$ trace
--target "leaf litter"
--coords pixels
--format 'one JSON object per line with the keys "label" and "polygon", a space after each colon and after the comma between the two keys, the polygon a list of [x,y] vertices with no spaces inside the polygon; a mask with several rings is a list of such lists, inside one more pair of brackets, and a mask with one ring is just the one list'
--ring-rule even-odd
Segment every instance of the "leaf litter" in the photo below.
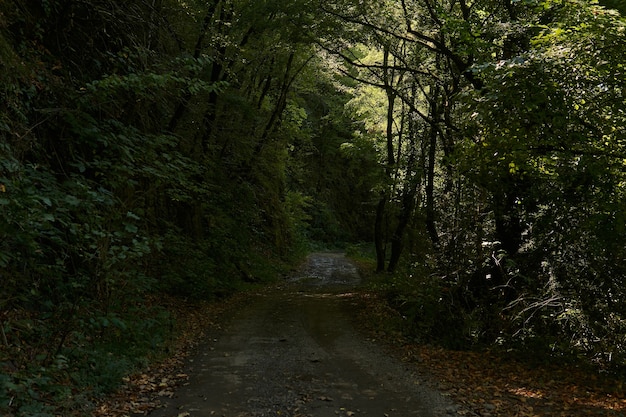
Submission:
{"label": "leaf litter", "polygon": [[[221,322],[230,313],[234,311],[250,297],[249,293],[242,292],[224,300],[214,302],[182,303],[171,300],[164,300],[168,310],[174,314],[179,327],[177,340],[170,349],[170,355],[153,363],[141,372],[125,377],[122,386],[113,394],[99,401],[93,413],[93,417],[126,417],[130,415],[144,415],[161,406],[161,399],[173,396],[177,387],[187,383],[189,376],[183,371],[186,360],[207,336],[207,332],[215,332],[221,329]],[[186,417],[183,412],[179,417]]]}
{"label": "leaf litter", "polygon": [[360,296],[360,320],[366,332],[389,346],[394,353],[430,376],[435,387],[449,396],[460,405],[457,409],[448,411],[451,415],[519,417],[556,416],[567,417],[590,416],[602,416],[613,417],[626,415],[626,394],[621,380],[591,369],[569,365],[547,365],[537,366],[507,356],[503,353],[487,350],[479,352],[449,350],[437,346],[421,345],[409,342],[397,333],[384,331],[382,325],[393,312],[379,294],[364,291]]}
{"label": "leaf litter", "polygon": [[[353,315],[366,336],[387,346],[390,353],[399,357],[406,363],[416,367],[424,374],[429,376],[430,383],[459,404],[447,411],[448,415],[494,417],[528,417],[551,416],[567,417],[598,416],[614,417],[626,415],[626,398],[622,380],[573,366],[549,365],[538,367],[489,351],[478,352],[456,351],[433,346],[410,343],[396,332],[389,332],[384,329],[385,316],[393,313],[378,294],[366,291],[354,293],[353,305],[360,313]],[[161,405],[160,399],[174,395],[175,388],[186,383],[189,376],[182,371],[185,360],[206,335],[207,331],[220,329],[220,322],[228,313],[245,303],[250,294],[241,293],[225,301],[188,306],[176,306],[176,315],[182,329],[171,356],[153,364],[142,372],[125,378],[122,388],[98,404],[93,417],[116,417],[147,414]],[[347,415],[356,415],[350,410],[341,410]],[[331,397],[322,401],[333,401]]]}

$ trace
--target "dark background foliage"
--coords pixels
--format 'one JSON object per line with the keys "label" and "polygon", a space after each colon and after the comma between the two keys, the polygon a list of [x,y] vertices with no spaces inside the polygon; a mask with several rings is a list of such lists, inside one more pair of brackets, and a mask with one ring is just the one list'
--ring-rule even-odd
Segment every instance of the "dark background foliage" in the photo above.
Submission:
{"label": "dark background foliage", "polygon": [[350,254],[373,263],[379,273],[372,283],[405,318],[403,330],[416,339],[461,349],[487,346],[590,362],[614,372],[624,366],[625,262],[623,61],[626,42],[621,1],[602,3],[616,11],[578,0],[507,2],[433,2],[425,0],[370,2],[339,1],[328,5],[305,1],[210,1],[14,0],[0,4],[0,409],[11,415],[49,415],[88,411],[91,399],[116,387],[124,375],[165,353],[177,330],[169,296],[179,303],[223,297],[241,289],[275,280],[312,248],[350,248]]}

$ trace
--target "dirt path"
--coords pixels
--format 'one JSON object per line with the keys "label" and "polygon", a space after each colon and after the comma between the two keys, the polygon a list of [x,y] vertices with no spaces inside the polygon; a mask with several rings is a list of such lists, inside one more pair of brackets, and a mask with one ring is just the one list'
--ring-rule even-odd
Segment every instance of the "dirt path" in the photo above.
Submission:
{"label": "dirt path", "polygon": [[151,417],[193,417],[216,416],[236,417],[285,416],[295,417],[376,416],[382,417],[435,416],[455,413],[455,407],[444,397],[426,386],[420,376],[389,356],[373,342],[367,340],[353,328],[351,316],[355,311],[350,291],[361,282],[356,269],[342,254],[323,253],[311,255],[299,274],[278,290],[260,294],[236,314],[221,334],[208,339],[188,363],[186,372],[190,375],[188,384],[178,389],[165,407],[151,412]]}

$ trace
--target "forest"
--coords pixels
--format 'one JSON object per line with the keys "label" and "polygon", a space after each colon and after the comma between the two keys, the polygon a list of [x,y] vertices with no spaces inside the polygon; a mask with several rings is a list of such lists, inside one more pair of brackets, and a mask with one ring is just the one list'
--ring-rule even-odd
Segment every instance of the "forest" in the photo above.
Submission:
{"label": "forest", "polygon": [[370,262],[377,288],[405,319],[405,331],[417,340],[459,350],[489,347],[581,361],[622,376],[626,368],[626,90],[626,3],[618,0],[295,0],[7,0],[0,5],[0,415],[47,416],[87,411],[92,399],[113,390],[127,374],[166,352],[177,328],[171,305],[223,298],[242,289],[275,281],[312,249],[339,248]]}

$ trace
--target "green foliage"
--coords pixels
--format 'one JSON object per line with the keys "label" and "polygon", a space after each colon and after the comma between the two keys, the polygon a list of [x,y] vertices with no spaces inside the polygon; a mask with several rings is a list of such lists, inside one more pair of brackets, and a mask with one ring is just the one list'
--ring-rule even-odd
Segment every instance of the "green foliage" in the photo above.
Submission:
{"label": "green foliage", "polygon": [[369,286],[378,292],[383,294],[389,305],[398,315],[398,319],[393,323],[387,324],[394,327],[393,331],[399,331],[416,342],[425,344],[436,343],[451,349],[467,349],[478,346],[481,342],[480,333],[484,324],[479,316],[479,311],[463,308],[457,305],[455,289],[449,287],[444,280],[428,271],[422,264],[405,265],[393,274],[377,275],[370,280]]}
{"label": "green foliage", "polygon": [[[623,21],[601,8],[570,3],[558,9],[558,16],[532,39],[532,49],[513,58],[484,66],[479,70],[488,91],[474,103],[475,116],[481,130],[467,146],[467,174],[495,195],[516,202],[508,207],[528,231],[516,259],[527,280],[511,280],[519,297],[510,311],[523,341],[540,340],[553,350],[573,351],[593,357],[617,358],[613,351],[621,344],[622,331],[610,317],[621,317],[623,308],[620,304],[623,250],[615,245],[616,240],[623,241],[622,214],[622,150],[618,138],[626,124],[621,111],[615,107],[623,84],[621,64],[625,41]],[[558,339],[573,341],[569,344],[556,343]]]}
{"label": "green foliage", "polygon": [[[171,335],[172,323],[169,314],[161,308],[138,307],[125,308],[118,313],[108,313],[93,311],[83,313],[76,327],[67,338],[64,347],[53,356],[39,355],[18,370],[9,368],[20,361],[22,352],[16,351],[11,362],[4,362],[0,383],[2,390],[0,411],[18,416],[71,414],[75,413],[82,414],[87,413],[94,399],[119,387],[123,376],[146,365],[147,358],[161,355]],[[12,340],[11,331],[6,335]]]}
{"label": "green foliage", "polygon": [[[204,299],[225,296],[245,286],[274,280],[302,250],[308,194],[286,190],[290,143],[307,140],[308,113],[289,94],[309,60],[308,40],[293,37],[311,16],[295,2],[289,15],[276,12],[286,5],[252,2],[233,3],[236,18],[228,17],[229,10],[198,2],[98,1],[64,4],[56,1],[0,4],[0,140],[0,267],[3,284],[0,293],[2,336],[0,355],[2,414],[31,415],[89,413],[90,398],[115,389],[123,376],[163,352],[175,328],[166,310],[158,305],[161,294]],[[272,58],[261,52],[271,45]],[[291,19],[298,14],[298,26]]]}
{"label": "green foliage", "polygon": [[[436,341],[455,348],[487,343],[550,349],[624,365],[626,227],[624,167],[626,120],[623,110],[625,25],[619,13],[581,1],[465,2],[340,2],[322,6],[304,1],[203,2],[99,1],[47,2],[5,2],[0,5],[0,261],[2,328],[0,394],[5,414],[44,415],[69,411],[85,398],[114,388],[122,375],[162,351],[171,335],[172,320],[156,301],[163,292],[183,299],[223,297],[245,286],[271,281],[305,251],[310,240],[327,247],[372,240],[376,228],[384,262],[387,248],[406,257],[395,273],[374,282],[401,314],[401,327],[423,341]],[[86,394],[72,400],[77,388]]]}
{"label": "green foliage", "polygon": [[[500,344],[587,359],[610,366],[623,366],[624,272],[624,131],[626,124],[623,109],[625,30],[623,17],[592,2],[575,1],[461,2],[434,3],[415,0],[399,2],[340,2],[329,7],[329,15],[346,25],[345,43],[327,41],[324,46],[346,65],[338,73],[367,85],[344,84],[355,96],[351,110],[367,117],[366,129],[384,139],[374,148],[388,178],[371,190],[382,191],[377,218],[379,269],[389,260],[388,249],[408,247],[404,260],[416,257],[418,265],[393,276],[385,276],[382,286],[396,308],[409,318],[407,330],[429,338],[441,336],[431,329],[446,329],[446,336],[438,339],[447,345]],[[418,245],[414,241],[425,228],[433,245]],[[403,215],[412,209],[409,230],[402,236]],[[410,186],[413,179],[418,188],[412,200],[406,200]],[[619,2],[605,1],[600,4],[619,9]],[[348,142],[345,151],[363,154]],[[348,31],[358,29],[362,33],[357,41]]]}
{"label": "green foliage", "polygon": [[[382,177],[375,145],[368,134],[364,134],[365,122],[351,112],[346,112],[346,105],[351,97],[331,78],[319,75],[320,68],[314,67],[316,73],[303,75],[297,86],[298,100],[307,115],[301,130],[306,129],[307,136],[296,137],[290,153],[288,187],[306,197],[306,204],[303,208],[307,221],[303,231],[309,240],[331,247],[342,247],[346,242],[370,239],[374,204],[371,190],[377,186]],[[355,124],[354,119],[360,119]]]}
{"label": "green foliage", "polygon": [[[232,276],[234,272],[234,265],[229,265],[232,270],[225,270],[215,264],[217,258],[208,257],[204,254],[210,253],[210,246],[204,247],[199,244],[195,244],[183,238],[181,233],[172,233],[165,238],[163,263],[160,268],[161,272],[160,283],[164,292],[177,296],[194,299],[209,299],[213,297],[226,295],[234,291]],[[232,259],[223,259],[223,263],[232,262]],[[183,259],[187,260],[185,262],[175,261]]]}

